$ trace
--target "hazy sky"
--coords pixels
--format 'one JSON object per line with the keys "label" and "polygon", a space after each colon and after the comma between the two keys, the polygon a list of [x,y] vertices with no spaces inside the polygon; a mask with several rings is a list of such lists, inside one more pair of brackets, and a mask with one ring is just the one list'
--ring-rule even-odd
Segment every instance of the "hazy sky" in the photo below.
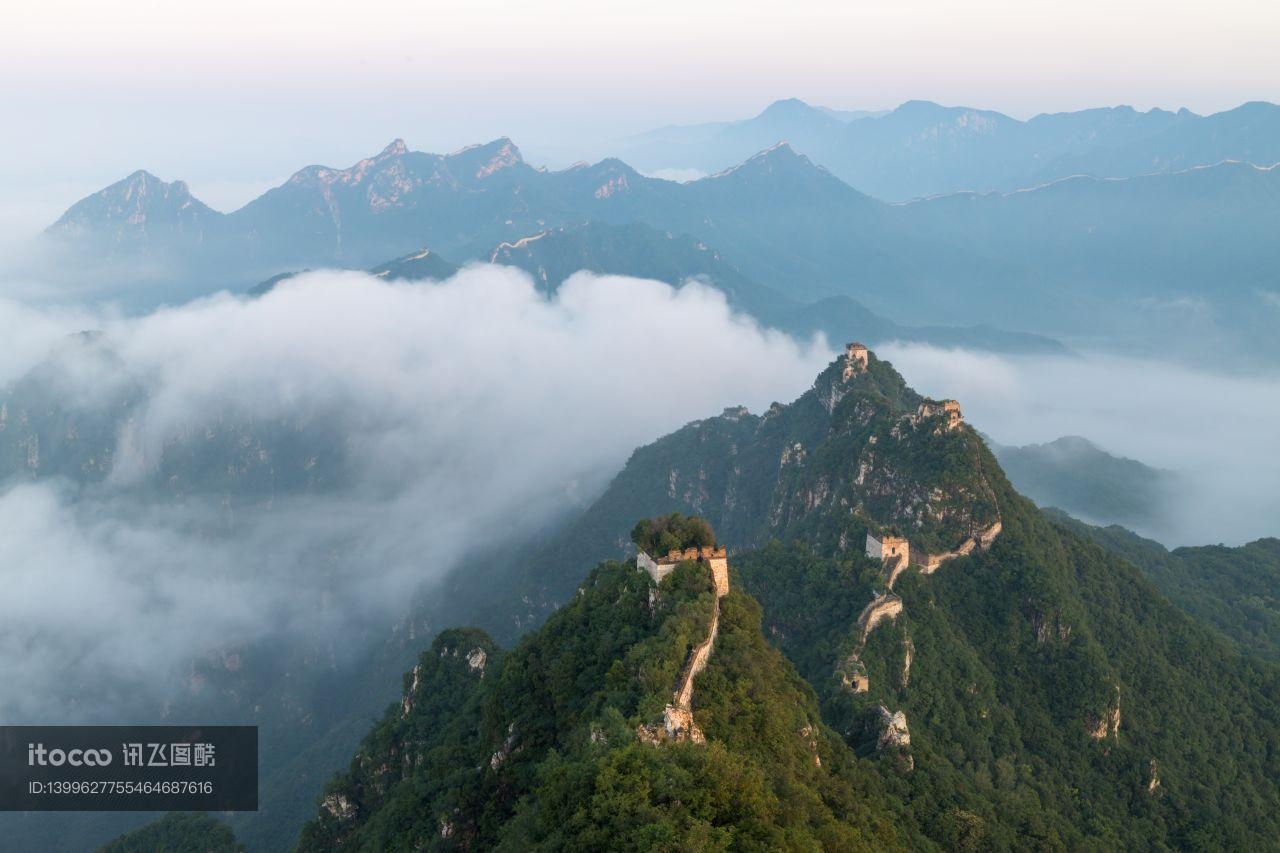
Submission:
{"label": "hazy sky", "polygon": [[232,207],[306,163],[347,165],[401,135],[420,150],[446,150],[503,134],[512,135],[533,159],[574,158],[573,139],[611,137],[661,124],[748,116],[777,98],[793,96],[839,108],[885,108],[914,97],[999,109],[1018,115],[1118,103],[1213,111],[1254,99],[1280,100],[1275,47],[1280,41],[1280,11],[1267,0],[1220,0],[1212,4],[1179,0],[864,0],[773,2],[710,0],[495,2],[208,0],[8,0],[0,29],[0,111],[7,129],[0,139],[0,227],[17,227],[141,166],[169,179],[184,178],[214,206]]}

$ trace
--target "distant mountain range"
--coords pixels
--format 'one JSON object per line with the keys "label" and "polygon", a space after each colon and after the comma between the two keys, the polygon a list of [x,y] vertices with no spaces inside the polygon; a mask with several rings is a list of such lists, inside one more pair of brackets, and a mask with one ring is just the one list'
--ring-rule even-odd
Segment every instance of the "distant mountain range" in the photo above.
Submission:
{"label": "distant mountain range", "polygon": [[1043,354],[1066,354],[1071,352],[1058,341],[1039,335],[1007,331],[987,325],[949,326],[909,326],[873,312],[856,299],[841,295],[805,304],[747,277],[718,251],[689,236],[662,232],[640,223],[619,226],[591,223],[553,230],[498,247],[488,256],[491,262],[517,266],[531,273],[544,286],[552,290],[578,270],[659,280],[678,285],[690,279],[703,281],[726,293],[731,305],[781,329],[804,337],[820,331],[836,346],[849,336],[858,336],[870,343],[894,341],[926,343],[942,347],[964,347],[1002,352],[1033,352]]}
{"label": "distant mountain range", "polygon": [[105,268],[146,266],[164,273],[149,283],[153,303],[255,282],[283,272],[320,267],[365,268],[427,248],[456,263],[492,259],[495,247],[586,223],[622,226],[638,223],[715,248],[745,277],[799,305],[842,295],[903,326],[998,324],[1055,336],[1168,353],[1170,338],[1184,340],[1174,353],[1232,352],[1273,360],[1280,357],[1280,340],[1268,332],[1280,307],[1280,169],[1233,163],[1121,180],[1075,178],[1016,193],[958,194],[905,204],[887,204],[862,194],[784,143],[762,151],[730,170],[686,184],[648,178],[618,159],[551,172],[528,165],[508,139],[444,155],[410,152],[399,142],[345,170],[311,166],[239,210],[223,215],[194,200],[181,183],[165,184],[141,172],[78,203],[47,231],[71,275],[96,276]]}
{"label": "distant mountain range", "polygon": [[1025,122],[994,111],[910,101],[889,112],[840,114],[793,99],[777,101],[755,117],[741,121],[663,128],[620,141],[614,151],[642,170],[689,169],[712,172],[729,167],[758,150],[784,139],[851,185],[880,199],[901,200],[964,191],[1012,191],[1078,175],[1122,177],[1179,170],[1233,160],[1268,166],[1280,162],[1280,106],[1258,101],[1208,116],[1155,109],[1143,113],[1126,106],[1039,115]]}
{"label": "distant mountain range", "polygon": [[[776,328],[805,338],[821,331],[834,346],[853,335],[869,343],[899,341],[1000,352],[1066,355],[1072,352],[1060,342],[1044,336],[1004,330],[984,324],[961,326],[908,326],[878,315],[848,296],[832,297],[805,305],[747,277],[717,251],[688,236],[659,231],[641,223],[611,225],[596,222],[551,229],[513,242],[502,243],[482,257],[491,263],[517,267],[530,273],[541,291],[551,293],[578,271],[659,280],[679,287],[692,279],[724,292],[730,306]],[[460,268],[436,253],[425,249],[371,267],[368,272],[382,279],[408,281],[443,280]],[[299,273],[280,273],[250,288],[249,296],[261,296]]]}
{"label": "distant mountain range", "polygon": [[1020,492],[1041,506],[1059,508],[1091,523],[1117,524],[1148,531],[1163,531],[1169,520],[1168,511],[1179,482],[1176,473],[1151,467],[1137,460],[1114,456],[1087,439],[1077,436],[1065,436],[1048,443],[1019,446],[1003,446],[988,440],[988,444],[1010,480]]}

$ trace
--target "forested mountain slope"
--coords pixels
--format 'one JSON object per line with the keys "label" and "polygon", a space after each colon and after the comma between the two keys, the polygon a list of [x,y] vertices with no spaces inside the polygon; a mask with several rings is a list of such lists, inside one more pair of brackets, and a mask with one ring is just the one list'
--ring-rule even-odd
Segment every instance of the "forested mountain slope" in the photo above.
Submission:
{"label": "forested mountain slope", "polygon": [[1094,527],[1055,513],[1053,520],[1058,524],[1091,539],[1110,552],[1122,556],[1141,567],[1154,584],[1172,601],[1188,613],[1215,628],[1246,651],[1274,661],[1280,661],[1280,539],[1265,538],[1237,547],[1214,545],[1177,548],[1171,551],[1155,541],[1144,539],[1121,527]]}
{"label": "forested mountain slope", "polygon": [[[516,606],[493,604],[485,622],[511,632],[513,614],[523,621],[562,603],[550,626],[587,606],[575,592],[585,561],[627,552],[627,531],[636,517],[674,510],[702,514],[730,545],[734,583],[760,601],[765,636],[786,654],[817,695],[823,718],[864,761],[856,765],[869,790],[876,785],[902,839],[954,849],[1234,849],[1270,843],[1280,830],[1280,673],[1274,665],[1243,655],[1169,602],[1137,566],[1062,528],[1013,490],[979,436],[945,409],[927,406],[884,361],[851,352],[831,365],[801,399],[756,417],[738,409],[689,426],[638,452],[598,503],[557,539],[523,563],[523,579],[505,594]],[[868,557],[867,533],[888,544],[897,533],[910,545],[911,559]],[[524,672],[530,692],[550,678],[530,660],[502,674]],[[545,631],[526,641],[544,661],[557,653]],[[447,764],[450,772],[474,773],[478,755]],[[625,564],[612,570],[642,586],[647,578]],[[514,721],[502,716],[480,752]],[[355,768],[380,767],[386,761],[360,758]],[[554,629],[561,643],[573,644],[576,633]],[[552,702],[531,713],[540,726]]]}
{"label": "forested mountain slope", "polygon": [[505,655],[481,631],[444,631],[405,679],[405,694],[364,741],[349,770],[336,779],[323,798],[319,816],[304,829],[299,850],[484,849],[654,850],[899,849],[910,836],[896,831],[874,774],[820,721],[812,690],[760,634],[760,609],[745,593],[731,592],[722,602],[715,651],[699,680],[694,707],[706,742],[645,735],[660,718],[691,646],[705,636],[716,597],[709,572],[698,563],[684,563],[658,586],[632,563],[604,563],[591,572],[570,602]]}

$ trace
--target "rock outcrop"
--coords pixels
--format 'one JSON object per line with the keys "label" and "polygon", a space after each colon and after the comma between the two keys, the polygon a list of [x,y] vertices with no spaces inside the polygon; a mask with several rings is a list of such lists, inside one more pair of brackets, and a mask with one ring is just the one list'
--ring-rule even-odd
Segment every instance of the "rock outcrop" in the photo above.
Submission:
{"label": "rock outcrop", "polygon": [[902,768],[908,771],[914,769],[914,759],[910,752],[911,739],[906,716],[902,710],[891,712],[883,703],[878,706],[880,732],[877,739],[877,752],[895,755],[901,762]]}
{"label": "rock outcrop", "polygon": [[356,807],[351,803],[345,795],[335,793],[327,795],[322,802],[322,808],[339,821],[348,821],[354,818],[357,813]]}
{"label": "rock outcrop", "polygon": [[1098,715],[1089,715],[1086,721],[1086,726],[1091,738],[1096,741],[1101,741],[1111,737],[1118,737],[1121,720],[1120,697],[1120,686],[1116,684],[1114,690],[1114,699],[1108,708]]}
{"label": "rock outcrop", "polygon": [[883,703],[879,707],[881,731],[876,745],[881,751],[893,747],[905,747],[910,745],[910,735],[905,713],[901,711],[892,712]]}

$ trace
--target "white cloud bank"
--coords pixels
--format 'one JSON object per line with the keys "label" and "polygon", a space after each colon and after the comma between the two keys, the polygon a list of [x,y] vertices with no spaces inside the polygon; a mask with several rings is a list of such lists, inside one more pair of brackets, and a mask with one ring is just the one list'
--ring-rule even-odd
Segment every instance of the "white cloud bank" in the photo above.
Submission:
{"label": "white cloud bank", "polygon": [[[221,296],[133,319],[0,304],[0,388],[56,352],[63,365],[57,399],[91,408],[104,405],[127,375],[147,389],[147,399],[119,432],[117,465],[105,481],[92,486],[19,475],[0,485],[0,717],[12,722],[110,721],[111,709],[141,698],[156,708],[167,692],[183,687],[195,661],[209,653],[278,638],[324,638],[335,648],[398,616],[413,589],[440,577],[475,545],[536,528],[592,497],[636,446],[731,404],[756,409],[798,396],[833,355],[824,344],[802,344],[733,314],[714,289],[578,274],[553,297],[540,296],[524,273],[481,265],[440,284],[388,284],[356,272],[300,275],[258,301]],[[1148,362],[1114,359],[1013,358],[911,346],[880,348],[921,392],[960,399],[970,422],[1003,443],[1020,444],[1080,433],[1116,453],[1188,474],[1190,485],[1177,524],[1179,543],[1238,542],[1280,532],[1280,455],[1273,450],[1280,380],[1215,375]],[[283,421],[328,425],[339,437],[353,474],[335,489],[277,494],[251,510],[228,511],[220,495],[192,491],[180,501],[157,502],[156,471],[163,448],[215,425]],[[66,335],[97,327],[115,360],[93,360],[94,348],[66,346]]]}
{"label": "white cloud bank", "polygon": [[[633,449],[691,420],[740,403],[756,409],[797,396],[833,355],[823,344],[804,345],[731,313],[720,293],[694,284],[676,290],[660,283],[580,274],[569,279],[555,297],[540,296],[523,272],[482,265],[441,284],[387,284],[359,273],[308,273],[255,301],[220,296],[135,319],[44,313],[0,303],[0,330],[13,333],[0,356],[0,385],[20,375],[68,334],[95,325],[124,373],[143,382],[149,396],[121,433],[115,469],[106,481],[90,488],[57,481],[12,479],[0,492],[0,712],[7,721],[92,720],[106,711],[113,693],[143,695],[158,684],[181,685],[194,660],[209,651],[290,632],[348,631],[394,616],[414,587],[441,576],[469,547],[545,523],[602,487]],[[217,423],[269,422],[280,417],[336,425],[356,477],[335,492],[274,497],[266,510],[237,517],[234,536],[217,535],[226,511],[213,496],[191,496],[164,507],[145,488],[165,446]],[[119,380],[96,365],[72,365],[60,398],[92,406]],[[63,346],[63,360],[89,358]]]}
{"label": "white cloud bank", "polygon": [[1280,536],[1280,452],[1276,449],[1280,416],[1280,376],[1229,375],[1153,361],[1092,355],[1081,358],[1012,357],[911,345],[891,345],[879,349],[921,393],[959,399],[968,421],[1003,445],[1047,442],[1064,435],[1083,435],[1110,452],[1182,474],[1185,487],[1177,498],[1163,538],[1169,546],[1220,543],[1238,545],[1264,536]]}

